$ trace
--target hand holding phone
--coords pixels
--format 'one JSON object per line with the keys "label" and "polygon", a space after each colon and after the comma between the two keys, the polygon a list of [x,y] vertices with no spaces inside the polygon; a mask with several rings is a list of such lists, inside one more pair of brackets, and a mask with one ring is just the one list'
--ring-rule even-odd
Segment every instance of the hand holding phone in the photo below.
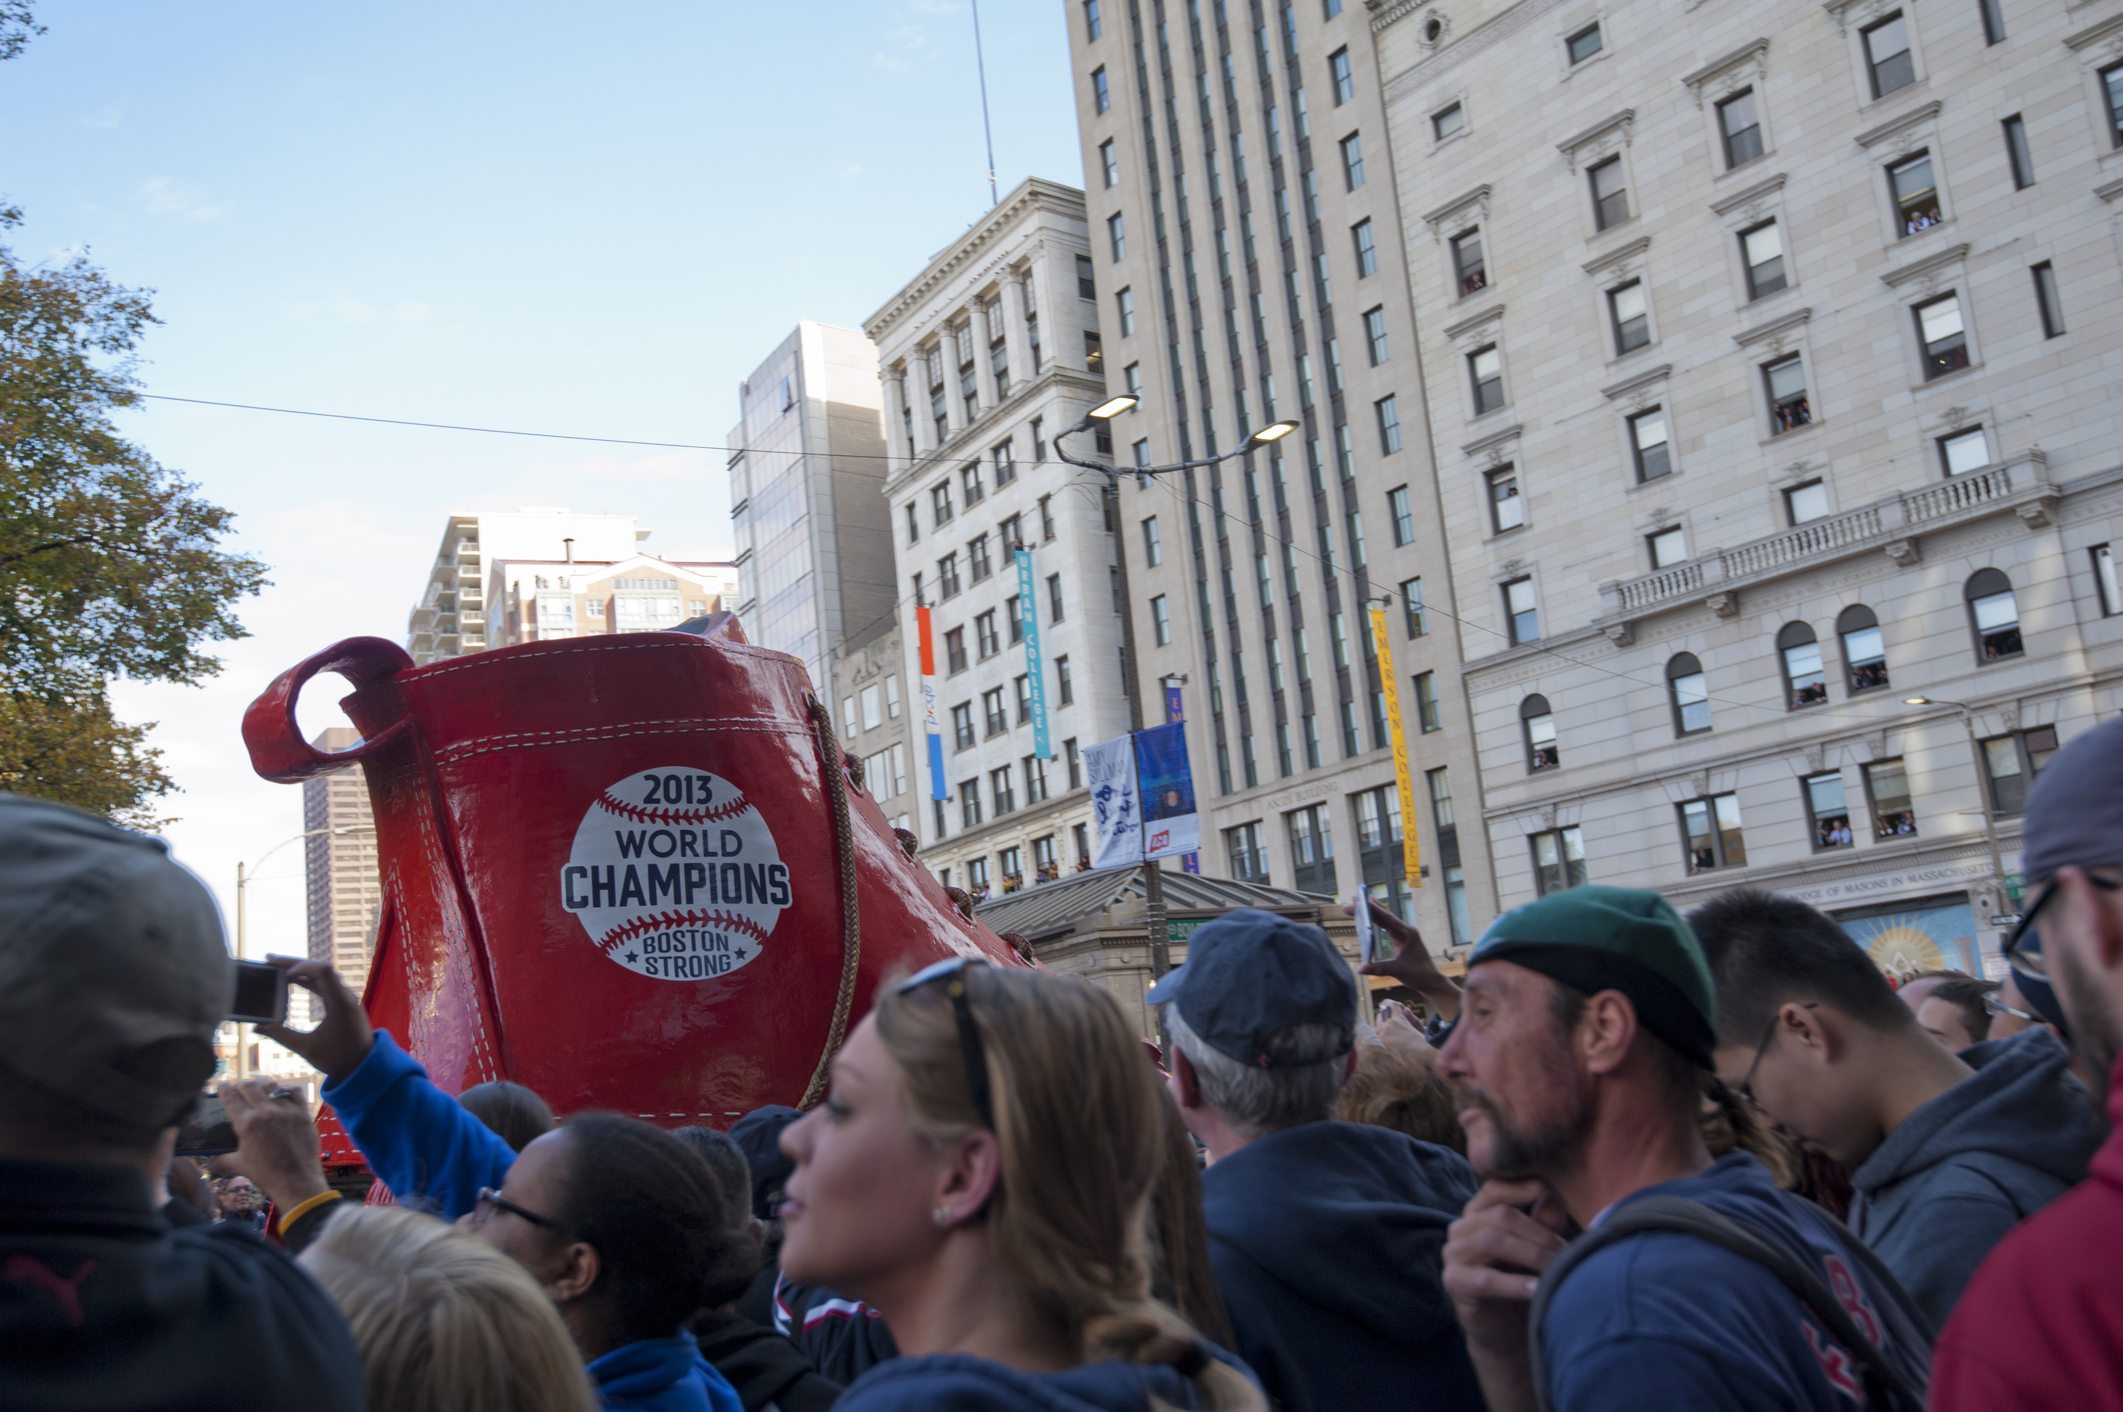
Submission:
{"label": "hand holding phone", "polygon": [[238,960],[236,964],[237,982],[235,996],[228,1018],[236,1021],[267,1025],[281,1025],[287,1018],[287,976],[284,970],[268,963]]}

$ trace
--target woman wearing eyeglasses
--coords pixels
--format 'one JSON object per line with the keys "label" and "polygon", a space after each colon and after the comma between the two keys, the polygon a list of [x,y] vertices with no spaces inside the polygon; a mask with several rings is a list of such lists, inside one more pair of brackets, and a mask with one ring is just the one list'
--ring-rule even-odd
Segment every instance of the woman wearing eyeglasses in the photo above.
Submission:
{"label": "woman wearing eyeglasses", "polygon": [[781,1138],[795,1169],[785,1188],[783,1270],[792,1281],[829,1286],[878,1307],[891,1326],[904,1356],[867,1372],[845,1393],[839,1412],[939,1406],[1072,1409],[1261,1409],[1265,1402],[1247,1375],[1150,1294],[1145,1212],[1163,1160],[1163,1096],[1118,1005],[1091,985],[1067,976],[952,961],[885,991],[834,1061],[829,1097]]}

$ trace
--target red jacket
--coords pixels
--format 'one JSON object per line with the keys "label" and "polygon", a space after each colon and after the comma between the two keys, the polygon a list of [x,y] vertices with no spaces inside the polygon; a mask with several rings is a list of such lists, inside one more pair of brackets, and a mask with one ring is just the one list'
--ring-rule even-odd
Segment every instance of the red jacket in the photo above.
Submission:
{"label": "red jacket", "polygon": [[2111,1076],[2108,1106],[2111,1135],[2092,1161],[2089,1178],[2009,1234],[1982,1264],[1957,1305],[1937,1345],[1931,1379],[1930,1412],[2043,1412],[2123,1412],[2123,1061]]}

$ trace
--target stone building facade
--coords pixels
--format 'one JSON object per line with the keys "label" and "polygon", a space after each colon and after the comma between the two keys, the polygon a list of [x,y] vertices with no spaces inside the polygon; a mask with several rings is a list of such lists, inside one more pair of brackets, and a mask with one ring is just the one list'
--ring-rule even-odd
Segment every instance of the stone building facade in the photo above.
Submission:
{"label": "stone building facade", "polygon": [[1599,0],[1379,0],[1371,6],[1466,671],[1447,708],[1473,723],[1502,904],[1581,879],[1659,887],[1681,904],[1744,882],[1796,893],[1835,910],[1887,965],[1974,964],[2010,918],[2025,784],[2060,741],[2123,705],[2123,624],[2108,543],[2123,503],[2117,384],[2123,376],[2123,19],[2106,6],[2057,0],[1941,6],[1893,0],[1675,7]]}

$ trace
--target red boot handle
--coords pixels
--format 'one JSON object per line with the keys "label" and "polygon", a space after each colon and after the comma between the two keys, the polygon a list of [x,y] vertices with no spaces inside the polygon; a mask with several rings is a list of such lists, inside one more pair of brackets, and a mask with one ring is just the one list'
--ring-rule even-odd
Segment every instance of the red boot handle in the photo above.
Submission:
{"label": "red boot handle", "polygon": [[376,734],[341,752],[316,750],[303,738],[295,712],[302,691],[311,678],[321,672],[337,672],[359,689],[383,682],[415,664],[398,644],[378,637],[357,637],[341,641],[309,657],[276,678],[245,712],[242,732],[256,773],[270,781],[291,783],[346,766],[380,749],[409,727],[403,715]]}

